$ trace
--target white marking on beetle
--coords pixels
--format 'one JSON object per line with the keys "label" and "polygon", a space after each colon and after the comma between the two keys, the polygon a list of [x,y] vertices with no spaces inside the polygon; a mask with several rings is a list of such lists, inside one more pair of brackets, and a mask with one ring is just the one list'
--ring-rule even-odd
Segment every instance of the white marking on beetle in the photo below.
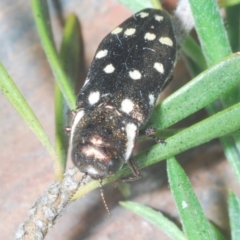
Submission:
{"label": "white marking on beetle", "polygon": [[156,52],[156,50],[150,48],[144,47],[143,50],[149,50],[153,52]]}
{"label": "white marking on beetle", "polygon": [[104,104],[105,106],[105,108],[109,109],[113,109],[115,108],[111,105],[108,105]]}
{"label": "white marking on beetle", "polygon": [[90,79],[88,78],[87,77],[84,83],[83,87],[88,84],[88,83]]}
{"label": "white marking on beetle", "polygon": [[154,68],[159,72],[163,74],[164,72],[164,68],[162,64],[158,62],[157,62],[155,63],[154,64]]}
{"label": "white marking on beetle", "polygon": [[121,27],[117,27],[111,32],[113,34],[117,34],[121,32],[122,32],[123,29]]}
{"label": "white marking on beetle", "polygon": [[103,145],[104,143],[101,137],[100,137],[96,135],[95,135],[90,138],[90,142],[94,145]]}
{"label": "white marking on beetle", "polygon": [[85,115],[84,110],[80,110],[76,115],[73,122],[71,129],[71,133],[70,140],[71,140],[70,142],[72,143],[73,136],[75,131],[76,127],[84,115],[84,113]]}
{"label": "white marking on beetle", "polygon": [[155,20],[159,21],[159,22],[163,20],[163,16],[158,15],[154,15]]}
{"label": "white marking on beetle", "polygon": [[149,103],[150,105],[154,105],[155,101],[155,98],[153,94],[149,94],[148,98],[149,96]]}
{"label": "white marking on beetle", "polygon": [[137,126],[133,123],[128,123],[126,127],[126,131],[127,139],[125,155],[125,161],[127,162],[131,155],[133,148],[134,148],[135,140],[137,133]]}
{"label": "white marking on beetle", "polygon": [[94,92],[91,92],[88,98],[89,103],[92,105],[98,102],[100,98],[100,92],[98,91]]}
{"label": "white marking on beetle", "polygon": [[124,32],[124,33],[126,36],[130,36],[134,34],[136,31],[136,29],[134,28],[127,28]]}
{"label": "white marking on beetle", "polygon": [[111,96],[113,94],[107,93],[106,93],[102,95],[102,97]]}
{"label": "white marking on beetle", "polygon": [[126,99],[123,100],[121,104],[121,110],[126,113],[128,114],[133,110],[134,104],[131,100],[126,98]]}
{"label": "white marking on beetle", "polygon": [[155,39],[156,37],[156,35],[152,33],[147,32],[144,37],[144,39],[151,41]]}
{"label": "white marking on beetle", "polygon": [[188,203],[184,201],[182,201],[182,209],[184,209],[188,207]]}
{"label": "white marking on beetle", "polygon": [[99,159],[105,159],[106,157],[106,155],[102,153],[99,149],[94,146],[87,145],[89,146],[86,146],[82,148],[82,152],[85,156],[90,157],[96,158]]}
{"label": "white marking on beetle", "polygon": [[161,37],[159,40],[160,43],[170,46],[173,46],[173,42],[170,38],[166,37]]}
{"label": "white marking on beetle", "polygon": [[87,168],[87,172],[91,177],[91,175],[95,175],[99,174],[99,171],[94,168],[95,167],[89,166]]}
{"label": "white marking on beetle", "polygon": [[148,17],[149,15],[150,14],[146,12],[143,12],[139,13],[139,16],[142,18]]}
{"label": "white marking on beetle", "polygon": [[141,79],[141,75],[140,71],[136,70],[132,70],[134,71],[129,71],[129,75],[133,80],[137,80]]}
{"label": "white marking on beetle", "polygon": [[99,59],[104,57],[107,56],[108,52],[108,50],[104,49],[105,50],[101,50],[96,54],[96,58]]}
{"label": "white marking on beetle", "polygon": [[107,73],[109,74],[110,73],[114,72],[115,69],[113,65],[112,64],[108,64],[103,70]]}

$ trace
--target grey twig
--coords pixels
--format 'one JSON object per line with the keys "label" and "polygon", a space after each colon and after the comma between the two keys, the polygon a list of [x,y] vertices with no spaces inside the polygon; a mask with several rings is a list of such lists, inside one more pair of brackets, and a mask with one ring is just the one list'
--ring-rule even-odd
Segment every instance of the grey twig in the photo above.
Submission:
{"label": "grey twig", "polygon": [[28,213],[28,218],[24,222],[20,224],[15,235],[15,240],[43,240],[49,230],[54,224],[56,220],[64,211],[70,200],[77,190],[82,182],[82,173],[75,167],[67,170],[62,181],[58,181],[51,184],[37,200],[31,208]]}

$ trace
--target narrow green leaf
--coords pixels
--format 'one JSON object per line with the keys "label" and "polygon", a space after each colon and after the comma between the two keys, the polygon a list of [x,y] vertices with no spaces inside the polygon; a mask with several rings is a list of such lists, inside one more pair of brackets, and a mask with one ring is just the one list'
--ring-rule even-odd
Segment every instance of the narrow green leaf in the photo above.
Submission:
{"label": "narrow green leaf", "polygon": [[144,0],[146,1],[138,0],[130,0],[132,1],[126,0],[119,0],[117,1],[124,5],[128,8],[132,10],[133,12],[137,12],[145,8],[154,8],[154,6],[150,0]]}
{"label": "narrow green leaf", "polygon": [[186,55],[192,59],[196,64],[198,64],[201,69],[204,70],[208,67],[207,66],[204,56],[200,47],[194,39],[189,35],[187,35],[183,42],[182,47],[182,49]]}
{"label": "narrow green leaf", "polygon": [[64,130],[65,127],[68,126],[69,118],[69,109],[63,96],[58,86],[56,84],[55,87],[55,137],[55,145],[57,154],[64,173],[66,166],[68,148],[69,138],[67,134]]}
{"label": "narrow green leaf", "polygon": [[185,54],[183,53],[181,56],[190,75],[190,76],[194,77],[198,75],[203,71],[202,66],[201,68],[199,64],[198,64]]}
{"label": "narrow green leaf", "polygon": [[167,160],[167,168],[170,187],[176,203],[180,216],[184,231],[188,239],[201,240],[208,240],[215,239],[208,221],[205,217],[197,198],[186,175],[178,163],[175,159],[176,158],[172,158]]}
{"label": "narrow green leaf", "polygon": [[128,201],[129,202],[120,202],[120,206],[121,205],[126,208],[142,217],[151,223],[155,225],[167,235],[172,239],[183,240],[187,240],[182,231],[171,221],[164,216],[161,212],[153,210],[152,208],[148,207],[147,207],[143,205]]}
{"label": "narrow green leaf", "polygon": [[188,128],[165,140],[165,144],[159,144],[155,145],[148,150],[137,156],[138,166],[141,168],[155,163],[163,159],[165,159],[180,153],[186,150],[204,143],[216,138],[232,133],[240,128],[240,121],[236,121],[236,119],[240,118],[240,102],[230,108],[218,113]]}
{"label": "narrow green leaf", "polygon": [[224,7],[228,7],[233,6],[239,4],[240,4],[240,0],[218,0],[218,2],[219,6],[223,8]]}
{"label": "narrow green leaf", "polygon": [[240,82],[240,63],[240,54],[233,54],[196,77],[187,84],[167,98],[159,105],[155,109],[147,125],[149,127],[153,127],[158,129],[158,130],[166,128],[190,115],[191,114],[201,109],[232,89],[238,87]]}
{"label": "narrow green leaf", "polygon": [[227,25],[227,29],[229,38],[232,48],[233,52],[236,52],[240,50],[240,4],[235,6],[227,8],[226,7]]}
{"label": "narrow green leaf", "polygon": [[231,48],[228,40],[226,30],[225,32],[223,21],[220,14],[216,0],[208,0],[204,1],[194,0],[189,0],[189,1],[195,22],[195,25],[198,35],[208,66],[211,66],[230,54],[231,54]]}
{"label": "narrow green leaf", "polygon": [[[240,160],[240,154],[239,150],[240,148],[239,141],[236,141],[235,143],[234,139],[238,138],[239,140],[239,135],[235,135],[231,136],[227,136],[223,138],[220,139],[221,143],[222,144],[224,148],[224,152],[226,156],[229,163],[230,163],[231,167],[237,178],[240,183],[240,163],[239,158]],[[236,121],[237,117],[235,120]]]}
{"label": "narrow green leaf", "polygon": [[[215,0],[202,1],[194,0],[189,0],[190,5],[192,10],[199,39],[201,43],[205,57],[209,66],[210,66],[221,60],[223,58],[231,53],[231,49],[227,34],[225,29],[223,23],[217,4]],[[225,154],[235,173],[240,182],[240,168],[235,169],[235,167],[239,165],[240,147],[240,137],[238,136],[233,137],[225,137],[224,139],[220,139],[222,144],[224,148]],[[213,114],[236,103],[240,101],[240,91],[239,87],[236,87],[220,98],[222,99],[217,102],[206,107],[210,114]],[[239,73],[235,76],[239,77]],[[226,74],[223,71],[222,74]]]}
{"label": "narrow green leaf", "polygon": [[44,50],[50,65],[53,73],[62,92],[70,108],[73,109],[75,106],[75,96],[73,90],[69,81],[65,73],[61,64],[60,59],[53,41],[51,27],[49,23],[50,22],[49,18],[48,13],[47,3],[46,0],[32,0],[32,7],[36,24],[42,44]]}
{"label": "narrow green leaf", "polygon": [[159,0],[151,0],[151,2],[153,6],[153,8],[160,9],[162,9],[162,6]]}
{"label": "narrow green leaf", "polygon": [[228,199],[228,203],[229,215],[231,230],[231,239],[234,240],[239,240],[240,232],[240,201],[237,196],[233,193],[230,193]]}
{"label": "narrow green leaf", "polygon": [[117,187],[119,191],[125,199],[126,198],[127,198],[131,196],[131,188],[130,184],[122,182],[123,183],[118,184]]}
{"label": "narrow green leaf", "polygon": [[74,89],[75,83],[79,76],[79,72],[80,56],[82,55],[81,50],[82,41],[80,33],[80,25],[78,21],[77,17],[75,14],[71,14],[69,15],[68,15],[65,23],[63,33],[63,37],[60,49],[60,58],[64,68],[65,72],[68,77],[69,78],[71,87]]}
{"label": "narrow green leaf", "polygon": [[55,178],[59,180],[60,179],[62,178],[62,168],[57,157],[55,150],[37,118],[36,117],[34,113],[28,104],[11,78],[8,74],[3,65],[0,62],[0,88],[3,93],[8,99],[24,120],[37,137],[46,148],[48,151],[54,162],[55,172]]}
{"label": "narrow green leaf", "polygon": [[226,236],[222,234],[222,233],[215,225],[210,222],[210,226],[212,230],[213,236],[214,234],[214,238],[218,240],[226,240]]}
{"label": "narrow green leaf", "polygon": [[[64,70],[70,81],[72,88],[74,88],[75,83],[78,78],[79,69],[80,63],[80,57],[81,53],[80,50],[81,40],[79,31],[80,27],[77,18],[73,13],[67,17],[63,33],[63,38],[60,50],[60,57]],[[68,135],[65,133],[64,128],[69,125],[69,114],[70,110],[57,84],[55,87],[55,117],[56,139],[56,150],[64,170],[66,166],[69,139]]]}

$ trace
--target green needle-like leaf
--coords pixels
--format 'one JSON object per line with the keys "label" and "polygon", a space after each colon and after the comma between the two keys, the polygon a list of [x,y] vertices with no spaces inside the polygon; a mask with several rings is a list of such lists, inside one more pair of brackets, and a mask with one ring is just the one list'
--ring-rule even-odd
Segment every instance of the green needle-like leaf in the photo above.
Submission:
{"label": "green needle-like leaf", "polygon": [[50,65],[53,73],[62,92],[68,104],[71,109],[74,109],[75,105],[75,97],[74,92],[62,66],[60,59],[53,41],[52,34],[48,13],[47,2],[44,0],[32,0],[32,7],[36,24],[42,44],[44,50]]}
{"label": "green needle-like leaf", "polygon": [[27,124],[46,148],[51,156],[54,162],[55,172],[55,178],[59,180],[62,176],[62,167],[59,162],[56,152],[49,139],[35,115],[30,107],[11,78],[8,74],[3,65],[0,62],[0,88],[3,93],[8,99],[11,102],[13,106],[18,112]]}
{"label": "green needle-like leaf", "polygon": [[239,4],[240,4],[240,0],[218,0],[218,2],[219,6],[223,8],[224,7],[228,7],[233,6]]}
{"label": "green needle-like leaf", "polygon": [[[81,56],[80,49],[81,42],[80,33],[80,27],[77,18],[73,13],[67,17],[63,33],[63,38],[60,51],[60,56],[65,72],[67,75],[73,89],[78,76],[78,72],[80,64],[80,54]],[[65,132],[64,128],[69,125],[69,108],[57,84],[55,90],[55,103],[56,141],[56,150],[58,154],[59,158],[64,169],[65,169],[67,157],[69,138]]]}
{"label": "green needle-like leaf", "polygon": [[187,240],[183,233],[173,222],[168,219],[160,212],[152,209],[143,205],[127,201],[129,202],[120,202],[120,205],[144,218],[145,219],[155,225],[167,235],[172,239],[183,240]]}
{"label": "green needle-like leaf", "polygon": [[233,193],[230,193],[228,199],[228,204],[229,214],[231,230],[231,239],[234,240],[238,240],[240,235],[240,201],[237,196]]}
{"label": "green needle-like leaf", "polygon": [[[194,18],[197,32],[208,66],[211,66],[225,57],[231,53],[231,49],[230,45],[224,25],[217,4],[215,0],[202,1],[194,0],[189,0],[189,1]],[[240,166],[239,162],[240,152],[240,136],[235,136],[233,137],[225,137],[220,140],[224,148],[225,154],[235,173],[240,182]],[[213,114],[236,103],[240,101],[240,91],[239,87],[235,87],[230,91],[222,96],[220,101],[216,102],[213,104],[207,106],[207,109],[210,114]],[[222,72],[223,76],[226,72]],[[239,77],[238,73],[235,77]],[[215,85],[219,87],[221,86]]]}
{"label": "green needle-like leaf", "polygon": [[201,69],[204,70],[207,68],[207,65],[201,49],[200,47],[194,39],[189,35],[187,35],[184,40],[184,41],[182,45],[182,49],[186,55],[192,59],[196,64],[198,64]]}
{"label": "green needle-like leaf", "polygon": [[229,38],[233,52],[236,52],[240,50],[240,2],[239,0],[239,4],[235,6],[226,8],[227,26],[228,26],[227,29]]}
{"label": "green needle-like leaf", "polygon": [[117,1],[124,5],[130,9],[135,12],[139,11],[145,8],[154,8],[154,6],[152,2],[153,1],[147,0],[144,1],[140,0],[130,0],[132,1],[124,0],[119,0]]}
{"label": "green needle-like leaf", "polygon": [[180,216],[184,231],[188,239],[201,240],[209,240],[216,239],[213,234],[210,225],[208,221],[205,217],[201,207],[195,194],[192,189],[191,185],[186,175],[178,163],[173,157],[167,161],[167,168],[170,187],[176,203]]}
{"label": "green needle-like leaf", "polygon": [[206,0],[202,1],[196,0],[189,0],[189,1],[194,18],[195,22],[195,25],[198,35],[208,66],[210,66],[214,64],[230,54],[231,54],[231,49],[224,26],[217,4],[216,0]]}

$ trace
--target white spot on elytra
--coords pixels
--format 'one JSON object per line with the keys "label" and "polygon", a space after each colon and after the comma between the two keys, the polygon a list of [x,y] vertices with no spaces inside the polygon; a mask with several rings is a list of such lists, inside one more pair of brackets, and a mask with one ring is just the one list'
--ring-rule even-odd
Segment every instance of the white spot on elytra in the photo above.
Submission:
{"label": "white spot on elytra", "polygon": [[156,38],[156,35],[152,33],[149,33],[149,32],[145,34],[144,39],[152,41],[153,40]]}
{"label": "white spot on elytra", "polygon": [[159,40],[160,43],[170,46],[173,46],[173,41],[168,37],[161,37]]}
{"label": "white spot on elytra", "polygon": [[101,50],[96,54],[96,58],[99,59],[104,57],[107,56],[108,52],[108,50],[104,49],[105,50]]}
{"label": "white spot on elytra", "polygon": [[182,201],[182,208],[184,209],[188,207],[188,204],[184,201]]}
{"label": "white spot on elytra", "polygon": [[71,136],[70,138],[72,144],[72,142],[73,137],[76,127],[81,119],[84,115],[84,113],[85,115],[84,110],[82,110],[78,112],[75,117],[71,128]]}
{"label": "white spot on elytra", "polygon": [[155,98],[153,94],[149,94],[148,98],[149,96],[149,103],[150,105],[154,105],[155,101]]}
{"label": "white spot on elytra", "polygon": [[149,13],[145,12],[141,12],[140,14],[139,12],[139,16],[142,18],[146,18],[145,17],[149,16]]}
{"label": "white spot on elytra", "polygon": [[121,104],[121,110],[126,113],[128,114],[133,110],[134,104],[131,100],[126,98],[126,99],[123,100]]}
{"label": "white spot on elytra", "polygon": [[164,73],[164,68],[162,64],[158,62],[156,62],[155,64],[154,62],[154,67],[158,72],[163,73]]}
{"label": "white spot on elytra", "polygon": [[129,161],[128,160],[131,155],[133,148],[134,148],[135,140],[137,133],[137,126],[133,123],[128,123],[126,126],[127,143],[126,144],[125,161]]}
{"label": "white spot on elytra", "polygon": [[154,16],[155,20],[159,21],[159,22],[163,20],[163,16],[157,15]]}
{"label": "white spot on elytra", "polygon": [[100,92],[98,91],[94,92],[91,92],[88,98],[89,103],[92,105],[98,102],[100,98]]}
{"label": "white spot on elytra", "polygon": [[115,69],[113,65],[112,64],[108,64],[103,70],[107,73],[110,73],[114,72]]}
{"label": "white spot on elytra", "polygon": [[129,28],[125,30],[124,33],[126,36],[130,36],[133,35],[136,31],[136,29],[134,28]]}
{"label": "white spot on elytra", "polygon": [[141,79],[141,75],[140,71],[136,70],[132,70],[134,71],[129,71],[129,75],[133,80],[137,80]]}
{"label": "white spot on elytra", "polygon": [[117,34],[121,32],[122,32],[123,29],[120,27],[118,27],[114,29],[111,33],[113,34]]}

